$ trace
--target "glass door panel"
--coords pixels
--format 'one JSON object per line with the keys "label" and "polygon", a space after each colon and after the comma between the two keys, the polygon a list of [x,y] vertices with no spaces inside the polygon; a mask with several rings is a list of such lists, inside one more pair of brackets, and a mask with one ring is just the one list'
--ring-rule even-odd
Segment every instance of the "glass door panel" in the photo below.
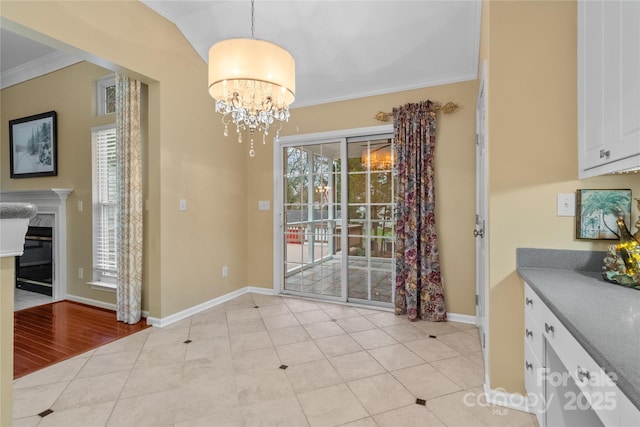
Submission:
{"label": "glass door panel", "polygon": [[340,142],[283,147],[283,173],[284,225],[283,229],[285,246],[284,253],[284,290],[296,293],[318,295],[342,298],[342,263],[339,249],[336,223],[340,221],[340,211],[337,196],[340,190],[339,186]]}
{"label": "glass door panel", "polygon": [[348,141],[348,168],[347,172],[348,194],[347,219],[349,229],[348,276],[348,297],[353,300],[389,305],[393,302],[394,271],[395,203],[393,144],[393,138],[377,138],[369,139],[360,138]]}

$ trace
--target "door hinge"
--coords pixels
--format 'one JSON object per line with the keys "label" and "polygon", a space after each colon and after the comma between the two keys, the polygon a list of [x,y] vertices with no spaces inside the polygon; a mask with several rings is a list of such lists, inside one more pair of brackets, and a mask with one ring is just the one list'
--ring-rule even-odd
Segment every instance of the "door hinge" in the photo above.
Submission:
{"label": "door hinge", "polygon": [[483,331],[482,338],[482,347],[485,348],[486,346],[486,336],[484,332]]}
{"label": "door hinge", "polygon": [[475,305],[478,306],[479,304],[479,297],[476,293],[475,298]]}

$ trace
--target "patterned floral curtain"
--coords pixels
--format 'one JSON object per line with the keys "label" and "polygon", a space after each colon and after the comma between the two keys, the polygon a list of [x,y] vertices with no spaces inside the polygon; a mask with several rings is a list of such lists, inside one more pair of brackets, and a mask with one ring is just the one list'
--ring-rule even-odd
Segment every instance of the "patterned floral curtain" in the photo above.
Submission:
{"label": "patterned floral curtain", "polygon": [[141,86],[140,82],[116,73],[116,145],[118,169],[118,186],[120,199],[119,210],[118,247],[117,320],[132,324],[137,323],[141,318],[142,263],[143,245],[143,204],[142,181],[142,141],[140,129],[140,100]]}
{"label": "patterned floral curtain", "polygon": [[404,105],[393,110],[398,180],[397,211],[395,314],[407,314],[411,321],[422,319],[432,321],[446,321],[446,313],[440,269],[435,217],[434,170],[434,154],[436,135],[436,113],[430,100],[420,103]]}

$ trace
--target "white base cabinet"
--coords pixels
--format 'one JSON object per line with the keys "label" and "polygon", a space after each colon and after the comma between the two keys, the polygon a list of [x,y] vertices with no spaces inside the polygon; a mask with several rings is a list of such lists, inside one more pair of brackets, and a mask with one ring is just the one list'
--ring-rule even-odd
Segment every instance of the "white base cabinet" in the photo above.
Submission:
{"label": "white base cabinet", "polygon": [[529,402],[529,410],[536,415],[541,427],[550,427],[571,425],[640,426],[640,412],[616,385],[614,374],[607,375],[537,295],[529,285],[525,283],[525,385]]}

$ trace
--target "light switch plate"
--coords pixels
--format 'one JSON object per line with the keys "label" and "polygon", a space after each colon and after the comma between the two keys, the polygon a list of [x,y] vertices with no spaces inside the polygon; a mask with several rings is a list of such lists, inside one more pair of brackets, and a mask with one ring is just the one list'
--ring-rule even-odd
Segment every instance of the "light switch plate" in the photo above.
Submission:
{"label": "light switch plate", "polygon": [[557,216],[575,216],[575,210],[576,206],[575,197],[575,193],[559,193],[557,196]]}
{"label": "light switch plate", "polygon": [[179,210],[182,211],[186,211],[187,209],[187,204],[186,199],[180,199],[179,202]]}
{"label": "light switch plate", "polygon": [[258,209],[263,211],[267,211],[270,210],[270,201],[266,200],[260,200],[258,204]]}

